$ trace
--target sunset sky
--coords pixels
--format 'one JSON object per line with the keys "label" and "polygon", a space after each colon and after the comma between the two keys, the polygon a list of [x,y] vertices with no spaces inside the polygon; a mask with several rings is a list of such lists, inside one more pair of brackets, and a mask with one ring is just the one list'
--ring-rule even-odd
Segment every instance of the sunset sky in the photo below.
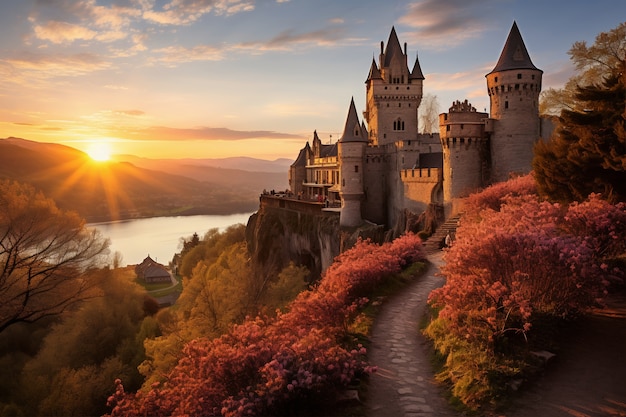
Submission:
{"label": "sunset sky", "polygon": [[598,33],[611,30],[626,19],[626,0],[573,1],[569,0],[225,0],[1,0],[0,11],[0,138],[14,136],[32,140],[61,143],[86,151],[95,141],[109,144],[113,153],[129,153],[150,158],[218,158],[232,156],[248,156],[265,159],[293,158],[316,129],[324,142],[338,140],[352,96],[360,113],[365,108],[365,81],[373,57],[378,58],[381,40],[386,42],[394,25],[401,43],[407,42],[411,67],[417,53],[425,76],[424,93],[437,96],[442,113],[456,100],[468,99],[478,110],[488,109],[485,75],[494,67],[513,22],[517,22],[534,64],[544,71],[543,88],[560,87],[574,73],[567,52],[574,42],[584,40],[591,44]]}

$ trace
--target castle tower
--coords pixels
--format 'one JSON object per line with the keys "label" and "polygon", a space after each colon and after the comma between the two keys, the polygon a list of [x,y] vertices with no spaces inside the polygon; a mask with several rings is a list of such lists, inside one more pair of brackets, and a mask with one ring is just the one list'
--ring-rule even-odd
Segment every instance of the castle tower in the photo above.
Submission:
{"label": "castle tower", "polygon": [[342,137],[338,142],[338,161],[340,161],[340,195],[342,206],[340,217],[340,226],[345,227],[355,227],[362,223],[362,214],[361,207],[364,196],[364,173],[365,149],[368,143],[367,132],[360,123],[354,102],[352,98],[350,105]]}
{"label": "castle tower", "polygon": [[406,42],[403,51],[399,43],[394,27],[392,29],[385,49],[382,41],[378,66],[373,58],[366,84],[366,109],[364,114],[369,130],[369,139],[373,145],[382,145],[402,140],[414,140],[418,133],[418,110],[423,94],[423,82],[424,78],[417,57],[412,71],[409,71],[407,61]]}
{"label": "castle tower", "polygon": [[490,99],[490,119],[487,124],[487,131],[491,132],[491,180],[495,182],[507,180],[512,173],[526,173],[530,171],[533,157],[533,147],[540,134],[540,120],[538,110],[539,96],[541,89],[542,71],[533,65],[516,23],[514,22],[496,66],[490,73],[486,75],[488,92]]}
{"label": "castle tower", "polygon": [[444,113],[439,116],[440,133],[443,155],[443,197],[447,216],[457,211],[452,207],[456,199],[463,198],[485,186],[489,177],[488,167],[489,159],[487,155],[489,151],[485,133],[485,121],[488,117],[487,113],[478,112],[466,99],[464,102],[455,101],[449,109],[449,113]]}

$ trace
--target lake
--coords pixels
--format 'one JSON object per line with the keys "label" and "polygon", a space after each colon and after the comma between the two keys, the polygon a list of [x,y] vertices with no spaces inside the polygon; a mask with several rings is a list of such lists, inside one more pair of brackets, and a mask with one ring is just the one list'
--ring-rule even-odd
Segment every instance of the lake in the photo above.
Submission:
{"label": "lake", "polygon": [[252,213],[241,213],[228,215],[205,215],[170,217],[161,217],[88,224],[87,226],[99,229],[103,236],[109,238],[111,242],[110,249],[111,253],[120,252],[122,256],[121,266],[139,264],[149,255],[158,262],[167,266],[175,254],[181,250],[180,238],[189,238],[196,232],[201,239],[208,230],[217,228],[221,231],[234,224],[242,223],[246,225]]}

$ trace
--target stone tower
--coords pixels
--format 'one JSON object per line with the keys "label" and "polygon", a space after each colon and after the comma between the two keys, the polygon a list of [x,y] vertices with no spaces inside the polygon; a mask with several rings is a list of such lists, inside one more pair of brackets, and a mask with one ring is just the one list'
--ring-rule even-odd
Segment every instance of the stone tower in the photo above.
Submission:
{"label": "stone tower", "polygon": [[533,65],[516,23],[514,22],[495,68],[486,76],[488,93],[490,100],[490,117],[486,130],[491,133],[490,145],[491,149],[491,182],[506,181],[512,173],[528,173],[531,169],[534,142],[540,137],[540,120],[538,110],[539,96],[541,89],[542,71]]}
{"label": "stone tower", "polygon": [[440,134],[443,156],[443,198],[446,205],[445,210],[448,215],[456,209],[450,206],[457,198],[463,198],[485,186],[489,179],[489,146],[485,134],[485,123],[489,114],[478,112],[467,100],[463,102],[457,101],[452,104],[448,113],[444,113],[439,116]]}
{"label": "stone tower", "polygon": [[359,121],[353,98],[350,105],[342,137],[338,142],[338,160],[341,161],[340,166],[340,196],[342,203],[342,207],[340,217],[340,226],[345,227],[354,227],[362,224],[362,202],[364,198],[364,172],[365,150],[368,143],[367,132]]}
{"label": "stone tower", "polygon": [[418,110],[423,94],[423,82],[424,78],[417,57],[411,72],[407,63],[406,43],[402,51],[395,29],[392,28],[386,47],[381,41],[381,52],[379,58],[379,66],[373,58],[366,84],[366,108],[364,115],[369,131],[369,140],[374,145],[382,145],[402,140],[414,140],[418,133]]}

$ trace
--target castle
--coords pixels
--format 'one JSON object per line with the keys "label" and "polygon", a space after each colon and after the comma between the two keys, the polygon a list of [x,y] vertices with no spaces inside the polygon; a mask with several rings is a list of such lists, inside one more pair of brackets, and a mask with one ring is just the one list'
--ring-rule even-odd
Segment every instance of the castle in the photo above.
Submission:
{"label": "castle", "polygon": [[506,180],[512,175],[530,172],[534,143],[542,136],[542,130],[550,127],[539,118],[538,105],[543,71],[533,65],[515,21],[496,65],[486,76],[490,107],[489,114],[477,111],[467,100],[454,102],[447,113],[439,114],[439,134],[422,134],[418,128],[418,112],[423,94],[424,76],[417,58],[409,71],[406,42],[402,50],[394,27],[385,46],[382,41],[378,64],[373,58],[366,81],[366,107],[360,122],[353,99],[350,103],[343,133],[335,144],[323,144],[315,131],[311,145],[308,141],[290,168],[289,177],[291,192],[300,199],[322,201],[332,210],[340,211],[340,226],[355,227],[366,221],[392,228],[405,210],[420,214],[430,205],[442,207],[446,217],[461,211],[463,198],[492,183]]}

